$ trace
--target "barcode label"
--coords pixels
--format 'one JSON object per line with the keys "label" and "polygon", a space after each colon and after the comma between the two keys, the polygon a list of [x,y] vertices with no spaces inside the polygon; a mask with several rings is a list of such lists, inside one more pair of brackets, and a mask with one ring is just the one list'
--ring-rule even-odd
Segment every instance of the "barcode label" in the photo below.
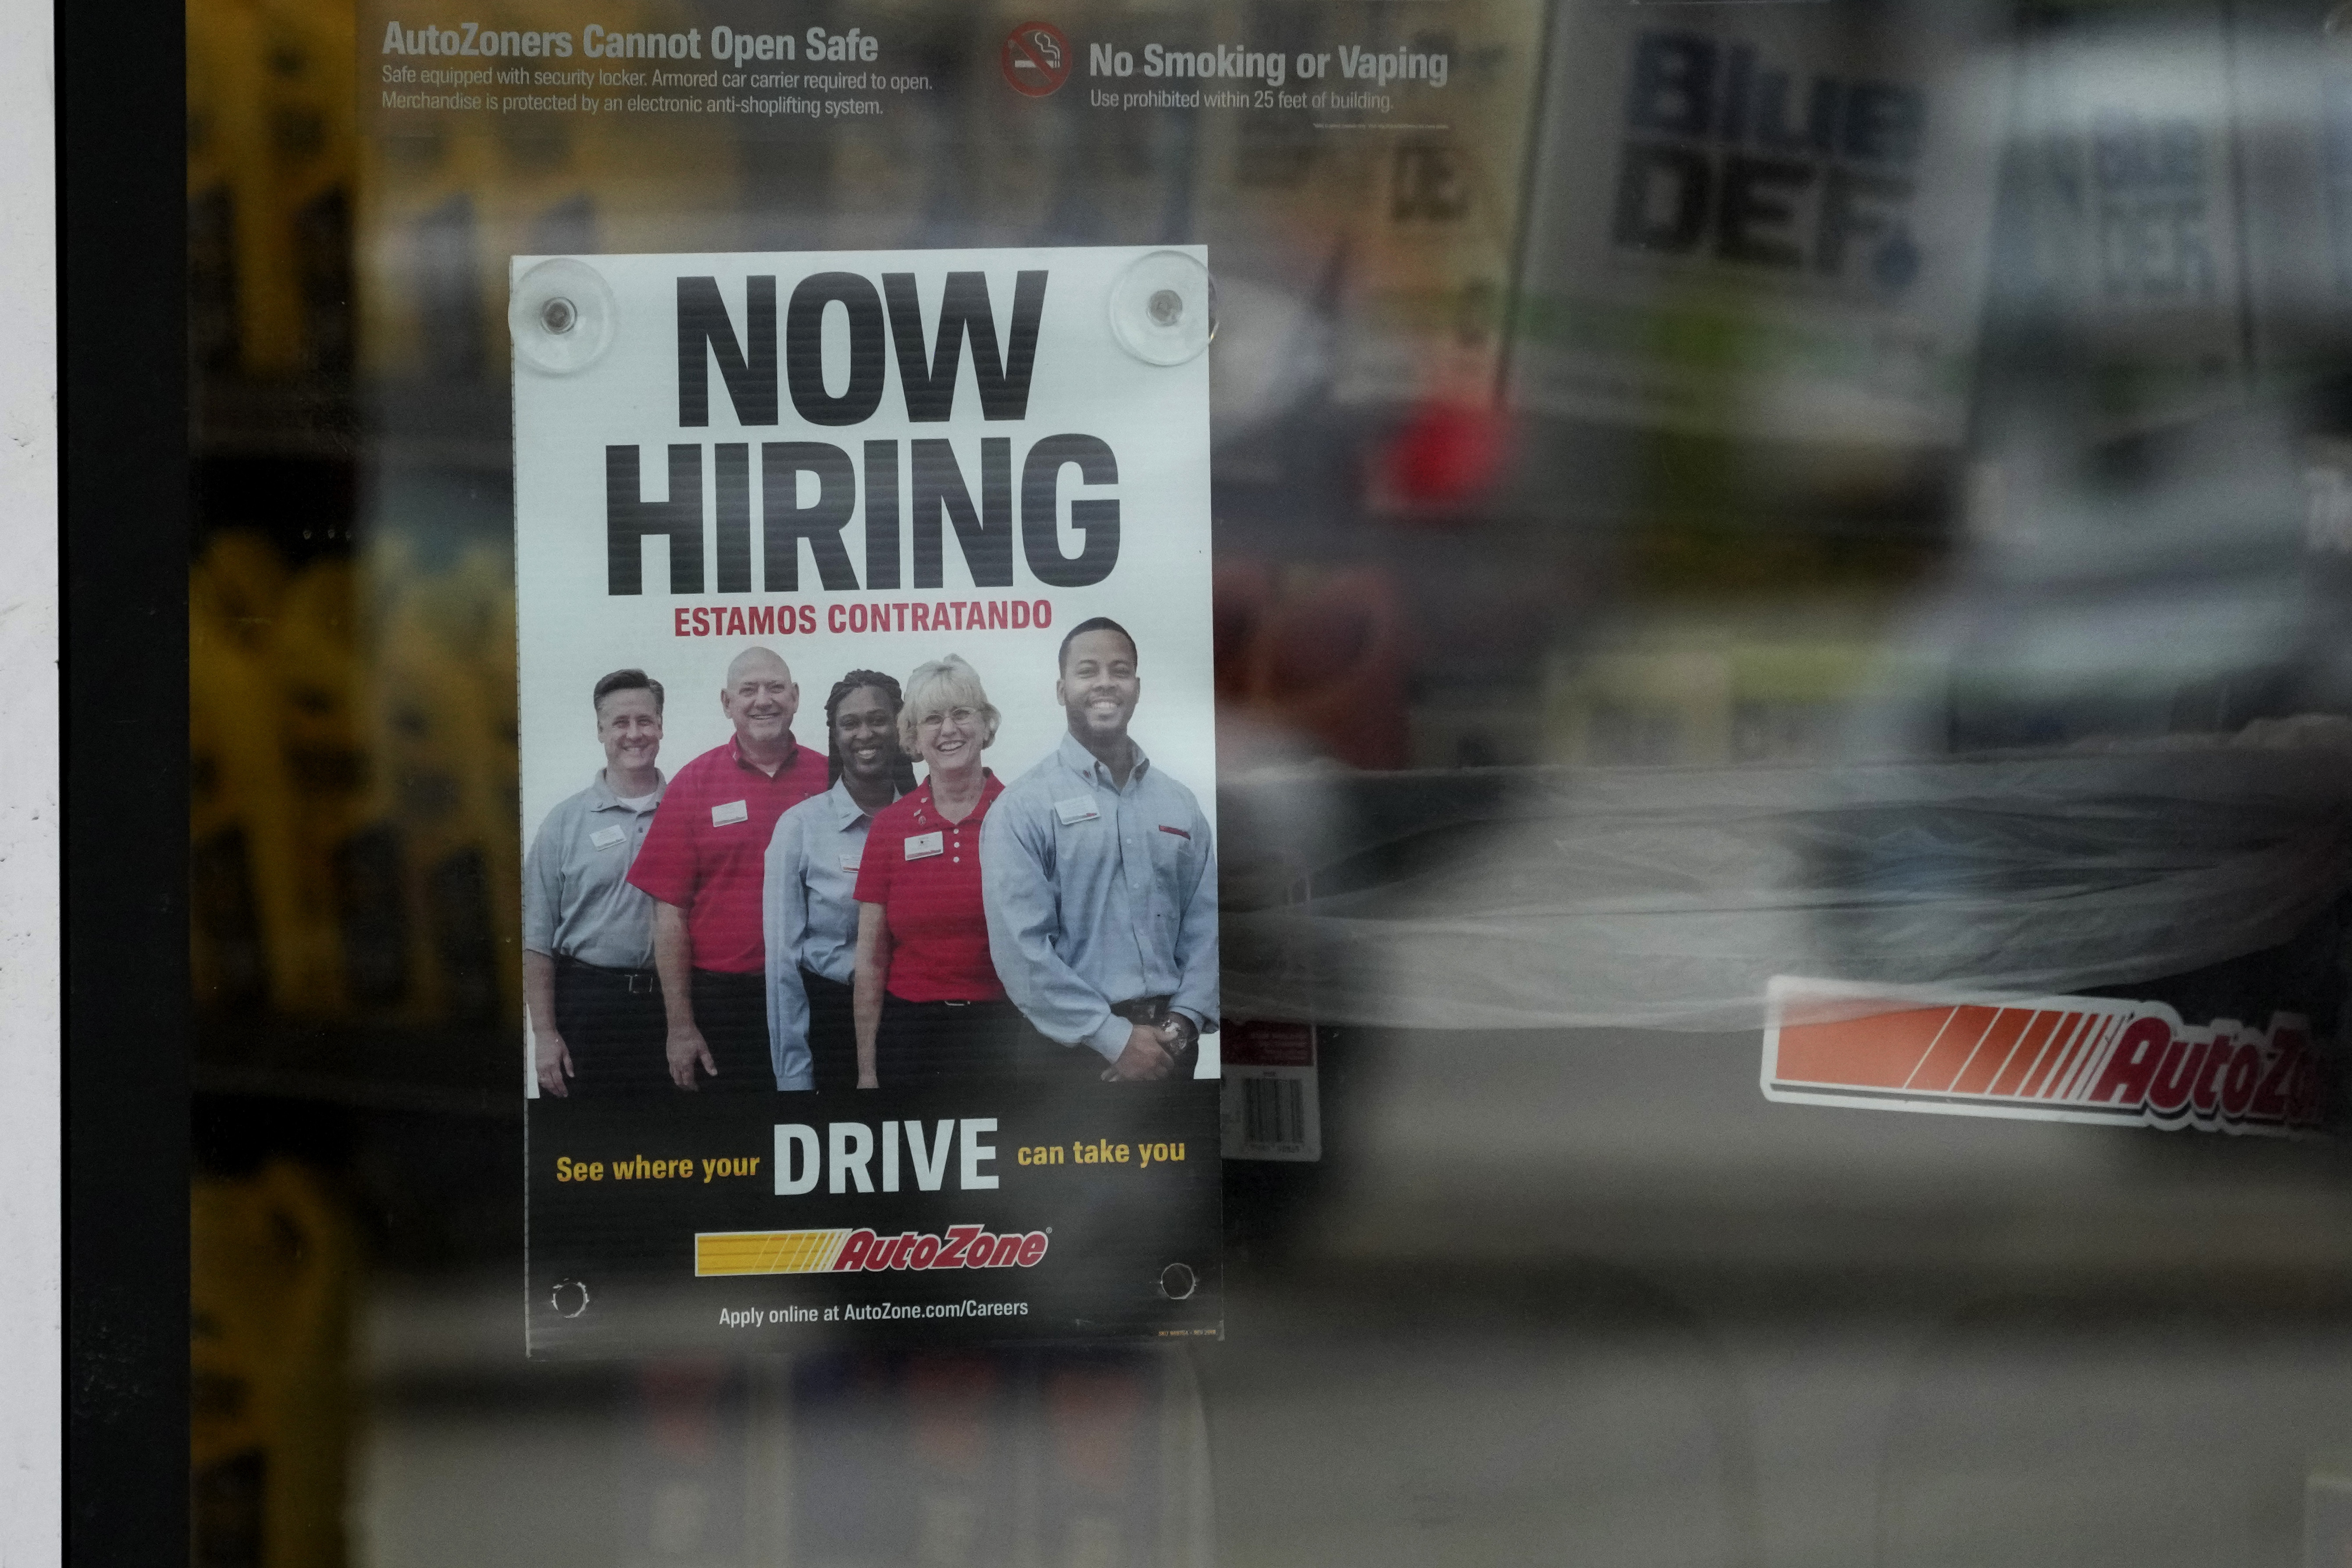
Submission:
{"label": "barcode label", "polygon": [[1305,1136],[1304,1085],[1295,1079],[1243,1079],[1244,1140],[1250,1143],[1303,1146]]}
{"label": "barcode label", "polygon": [[1315,1161],[1320,1158],[1319,1115],[1316,1068],[1309,1067],[1228,1067],[1224,1073],[1223,1153],[1228,1158]]}

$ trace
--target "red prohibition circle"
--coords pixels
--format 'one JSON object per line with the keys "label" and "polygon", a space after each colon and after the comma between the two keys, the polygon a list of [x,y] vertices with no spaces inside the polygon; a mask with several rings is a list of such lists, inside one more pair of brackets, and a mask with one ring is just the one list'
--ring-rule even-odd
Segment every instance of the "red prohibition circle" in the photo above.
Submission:
{"label": "red prohibition circle", "polygon": [[1074,62],[1071,46],[1064,34],[1051,24],[1033,21],[1021,24],[1007,36],[1001,53],[1001,68],[1005,79],[1014,90],[1033,99],[1051,95],[1066,82]]}

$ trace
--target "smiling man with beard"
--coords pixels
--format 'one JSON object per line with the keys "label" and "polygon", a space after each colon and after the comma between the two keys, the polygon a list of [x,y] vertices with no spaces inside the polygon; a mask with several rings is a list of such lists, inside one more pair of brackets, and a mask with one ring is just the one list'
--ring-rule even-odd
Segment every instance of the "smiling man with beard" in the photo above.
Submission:
{"label": "smiling man with beard", "polygon": [[1140,692],[1135,641],[1118,623],[1097,616],[1075,626],[1062,643],[1055,692],[1069,726],[1055,750],[1006,789],[981,832],[981,856],[992,957],[1007,993],[1038,1034],[1031,1067],[1051,1073],[1133,1080],[1190,1075],[1194,1044],[1219,1009],[1216,875],[1210,826],[1191,791],[1153,764],[1128,733]]}
{"label": "smiling man with beard", "polygon": [[730,665],[719,701],[736,731],[729,741],[686,763],[672,779],[628,879],[654,899],[654,956],[666,1007],[667,1062],[670,1079],[681,1089],[710,1089],[740,1092],[777,1089],[770,1047],[762,901],[765,852],[783,812],[828,787],[826,757],[798,745],[791,731],[801,694],[784,660],[768,648],[744,649]]}

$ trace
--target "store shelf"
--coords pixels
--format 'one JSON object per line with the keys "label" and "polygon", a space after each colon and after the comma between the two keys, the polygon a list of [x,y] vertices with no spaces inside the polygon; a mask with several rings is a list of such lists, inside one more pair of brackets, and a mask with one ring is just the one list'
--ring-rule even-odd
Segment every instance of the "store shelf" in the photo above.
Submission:
{"label": "store shelf", "polygon": [[192,1078],[198,1095],[292,1100],[351,1109],[519,1120],[523,1100],[512,1031],[478,1027],[410,1027],[279,1022],[254,1025],[222,1019],[199,1023]]}

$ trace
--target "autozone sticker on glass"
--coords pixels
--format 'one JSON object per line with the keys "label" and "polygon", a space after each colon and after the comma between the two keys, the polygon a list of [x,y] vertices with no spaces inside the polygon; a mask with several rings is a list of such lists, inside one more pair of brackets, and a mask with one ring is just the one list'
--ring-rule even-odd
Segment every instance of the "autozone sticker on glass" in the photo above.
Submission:
{"label": "autozone sticker on glass", "polygon": [[1217,900],[1208,444],[1210,279],[1201,247],[515,258],[511,272],[525,952],[529,1346],[533,1354],[634,1354],[813,1345],[1215,1335],[1221,1331]]}
{"label": "autozone sticker on glass", "polygon": [[2304,1016],[2278,1011],[2257,1022],[2219,1017],[2190,1025],[2162,1002],[2066,995],[2030,999],[1959,996],[1947,992],[1780,976],[1769,982],[1761,1079],[1764,1096],[1780,1102],[2290,1136],[2318,1128],[2325,1110],[2325,1077]]}

